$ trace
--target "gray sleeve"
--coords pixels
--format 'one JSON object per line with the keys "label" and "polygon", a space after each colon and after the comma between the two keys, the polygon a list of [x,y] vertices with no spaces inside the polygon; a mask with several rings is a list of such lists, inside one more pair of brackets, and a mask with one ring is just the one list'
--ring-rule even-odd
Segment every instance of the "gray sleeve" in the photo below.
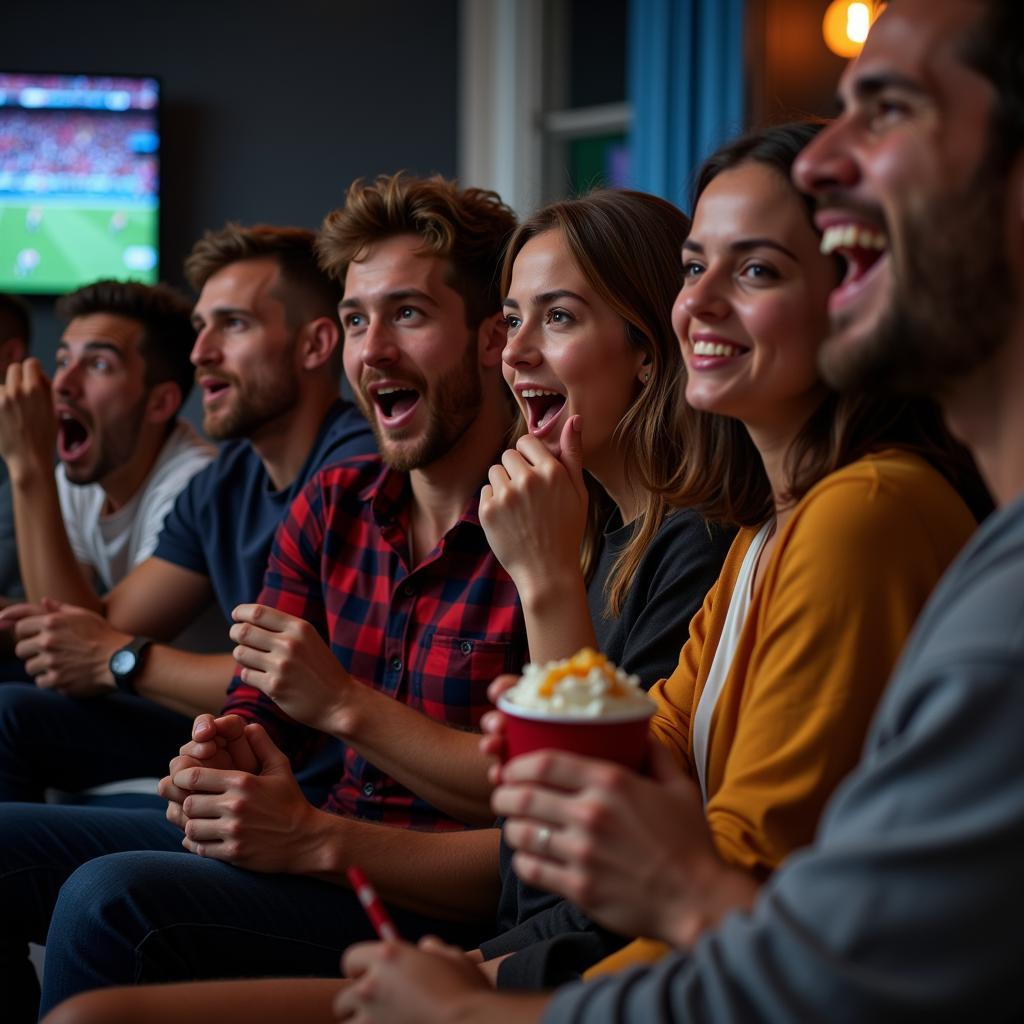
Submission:
{"label": "gray sleeve", "polygon": [[1021,1019],[1024,990],[1020,983],[1020,936],[1024,914],[1024,740],[1024,664],[1019,644],[1013,657],[977,647],[975,656],[954,662],[933,658],[885,700],[868,754],[831,802],[814,845],[789,859],[766,884],[753,914],[734,914],[697,944],[691,955],[675,954],[652,968],[561,990],[550,1005],[545,1021],[629,1022],[670,1021],[705,1022],[887,1022]]}

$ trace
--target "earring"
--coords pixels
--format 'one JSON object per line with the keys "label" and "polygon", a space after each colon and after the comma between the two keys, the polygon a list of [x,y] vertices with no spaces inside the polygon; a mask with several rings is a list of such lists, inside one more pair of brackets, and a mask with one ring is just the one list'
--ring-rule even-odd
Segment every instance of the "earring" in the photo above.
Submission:
{"label": "earring", "polygon": [[645,371],[642,379],[642,383],[647,384],[650,380],[651,375],[650,371]]}

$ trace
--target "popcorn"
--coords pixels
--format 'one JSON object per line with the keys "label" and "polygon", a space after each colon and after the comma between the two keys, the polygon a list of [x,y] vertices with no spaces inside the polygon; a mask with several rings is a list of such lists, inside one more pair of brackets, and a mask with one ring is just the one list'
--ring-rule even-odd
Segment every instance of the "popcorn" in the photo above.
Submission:
{"label": "popcorn", "polygon": [[641,687],[639,678],[616,667],[603,655],[585,647],[571,658],[542,665],[527,664],[519,681],[502,695],[502,702],[513,708],[545,716],[598,719],[630,718],[653,713],[655,705]]}

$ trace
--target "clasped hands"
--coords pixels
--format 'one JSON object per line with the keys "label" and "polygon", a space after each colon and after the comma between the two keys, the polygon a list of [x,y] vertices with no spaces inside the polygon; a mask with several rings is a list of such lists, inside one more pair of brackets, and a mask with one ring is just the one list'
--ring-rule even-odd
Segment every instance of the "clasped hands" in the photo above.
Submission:
{"label": "clasped hands", "polygon": [[100,615],[90,610],[44,597],[39,604],[22,603],[9,606],[0,613],[0,628],[12,630],[16,639],[15,652],[39,687],[56,690],[73,697],[93,697],[115,690],[115,683],[109,668],[109,658],[117,650],[131,641],[131,636],[115,629]]}
{"label": "clasped hands", "polygon": [[[311,806],[299,788],[288,760],[261,725],[231,714],[222,716],[201,715],[195,719],[191,741],[181,747],[158,791],[168,800],[167,818],[184,831],[183,846],[191,852],[257,871],[299,873],[318,870],[312,862],[322,813]],[[315,629],[307,621],[261,604],[246,604],[235,607],[230,634],[241,681],[262,691],[293,719],[325,732],[339,733],[354,698],[366,690],[346,673]]]}
{"label": "clasped hands", "polygon": [[168,802],[166,818],[184,831],[182,845],[187,851],[256,871],[302,873],[316,844],[316,823],[319,813],[303,795],[286,756],[278,749],[260,723],[247,723],[236,714],[217,717],[207,714],[196,717],[191,740],[181,747],[179,755],[170,762],[168,775],[160,781],[158,791]]}

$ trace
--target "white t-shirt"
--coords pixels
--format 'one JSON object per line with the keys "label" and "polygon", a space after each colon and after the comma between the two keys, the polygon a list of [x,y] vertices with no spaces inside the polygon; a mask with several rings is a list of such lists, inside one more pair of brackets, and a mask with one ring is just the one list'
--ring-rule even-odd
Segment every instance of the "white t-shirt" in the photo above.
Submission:
{"label": "white t-shirt", "polygon": [[129,502],[113,514],[101,515],[107,497],[99,483],[76,485],[69,482],[62,465],[57,466],[55,475],[64,524],[74,555],[78,561],[92,567],[105,588],[112,588],[137,565],[153,554],[164,521],[175,500],[191,478],[213,460],[217,450],[203,440],[187,422],[179,421],[165,442],[147,479]]}

